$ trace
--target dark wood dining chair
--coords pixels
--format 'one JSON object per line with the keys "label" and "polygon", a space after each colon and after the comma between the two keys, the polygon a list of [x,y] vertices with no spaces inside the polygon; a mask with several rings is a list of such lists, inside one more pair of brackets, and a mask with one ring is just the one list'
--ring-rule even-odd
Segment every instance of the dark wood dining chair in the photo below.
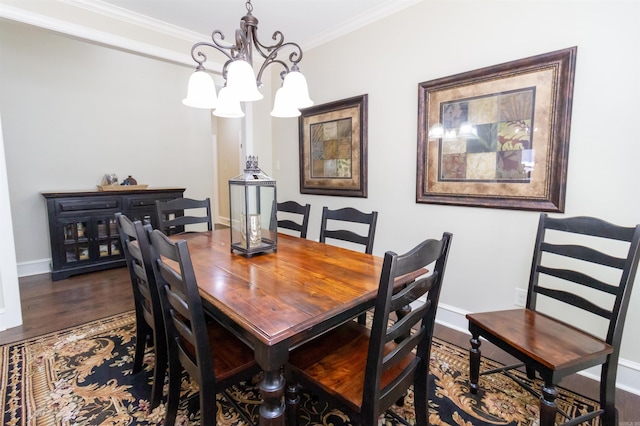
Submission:
{"label": "dark wood dining chair", "polygon": [[188,247],[185,240],[174,242],[160,231],[148,229],[151,245],[151,255],[162,304],[168,343],[169,363],[169,385],[165,425],[172,426],[175,422],[180,394],[182,368],[199,384],[199,396],[202,425],[216,425],[216,393],[223,393],[227,400],[246,421],[251,424],[243,411],[226,391],[228,387],[241,381],[251,379],[260,369],[254,358],[253,350],[223,326],[214,320],[205,316]]}
{"label": "dark wood dining chair", "polygon": [[[172,235],[184,232],[186,231],[185,226],[203,223],[207,223],[207,230],[212,231],[213,227],[210,199],[206,198],[202,200],[198,200],[189,198],[177,198],[177,199],[166,201],[160,200],[156,200],[156,209],[158,228],[167,235]],[[197,214],[192,210],[197,210],[201,214]],[[201,213],[204,209],[204,214]]]}
{"label": "dark wood dining chair", "polygon": [[150,258],[143,256],[143,252],[149,252],[149,242],[147,234],[140,221],[133,222],[126,216],[120,213],[115,213],[120,240],[129,272],[134,296],[136,324],[136,339],[133,370],[134,374],[141,371],[145,350],[149,346],[154,346],[155,360],[150,401],[151,409],[155,408],[162,400],[164,381],[167,368],[168,358],[164,325],[158,290]]}
{"label": "dark wood dining chair", "polygon": [[[581,415],[564,423],[570,426],[600,416],[604,425],[612,426],[618,424],[615,402],[615,384],[623,326],[640,256],[640,224],[633,227],[622,227],[592,217],[554,218],[541,214],[537,233],[529,282],[526,308],[493,312],[468,314],[469,328],[472,335],[470,354],[470,385],[472,393],[478,393],[481,389],[479,381],[482,337],[520,360],[522,364],[482,372],[483,375],[502,371],[540,399],[540,426],[551,426],[569,416],[559,410],[556,403],[557,385],[565,377],[590,367],[601,365],[600,392],[600,410]],[[543,383],[540,393],[514,375],[510,370],[525,366],[528,378],[533,379],[537,372]],[[606,336],[598,337],[592,332],[582,330],[596,319],[606,324]],[[547,301],[555,304],[552,312]]]}
{"label": "dark wood dining chair", "polygon": [[[277,225],[279,228],[283,228],[299,232],[299,236],[306,239],[310,213],[311,205],[309,204],[302,205],[294,201],[284,201],[286,202],[277,203],[277,209],[278,213],[282,212],[287,214],[281,216],[282,219],[278,218]],[[298,222],[289,218],[300,215],[300,222]]]}
{"label": "dark wood dining chair", "polygon": [[[430,239],[423,242],[407,253],[400,255],[389,251],[385,253],[371,330],[355,321],[350,321],[318,338],[306,343],[292,351],[286,367],[290,382],[287,399],[291,415],[289,424],[295,424],[297,417],[296,392],[298,383],[322,399],[328,399],[334,406],[343,410],[354,424],[377,425],[379,416],[395,403],[403,400],[408,388],[413,385],[415,406],[416,424],[421,426],[428,425],[428,378],[431,344],[437,306],[452,238],[451,233],[444,233],[441,240]],[[411,303],[412,311],[395,321],[390,321],[393,313]]]}
{"label": "dark wood dining chair", "polygon": [[[378,212],[365,213],[350,207],[332,210],[325,206],[322,213],[319,242],[325,243],[327,238],[335,239],[362,245],[365,247],[365,253],[372,254],[374,242]],[[344,229],[346,223],[363,224],[368,226],[367,232],[363,235],[351,229]]]}

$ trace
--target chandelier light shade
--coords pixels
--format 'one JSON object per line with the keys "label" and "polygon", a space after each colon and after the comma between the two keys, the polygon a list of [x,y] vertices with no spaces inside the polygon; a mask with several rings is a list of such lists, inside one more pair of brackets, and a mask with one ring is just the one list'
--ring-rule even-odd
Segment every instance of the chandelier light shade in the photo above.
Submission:
{"label": "chandelier light shade", "polygon": [[[309,96],[307,83],[298,66],[303,54],[299,45],[292,42],[284,42],[284,35],[279,31],[274,32],[272,39],[275,43],[271,45],[262,44],[257,35],[258,21],[252,14],[253,7],[250,0],[246,4],[247,14],[240,20],[240,28],[235,30],[235,44],[224,43],[225,37],[220,30],[214,30],[210,42],[199,42],[193,45],[191,52],[192,57],[197,64],[196,72],[192,75],[189,81],[187,96],[183,101],[185,105],[193,107],[215,109],[214,115],[222,117],[233,117],[244,116],[239,103],[261,100],[264,96],[260,91],[263,85],[261,79],[264,71],[270,64],[279,64],[284,69],[279,73],[283,83],[281,88],[276,93],[272,115],[278,117],[296,117],[300,115],[299,109],[311,106],[313,102]],[[213,79],[205,71],[204,64],[207,59],[205,51],[211,48],[218,51],[228,57],[221,70],[226,86],[219,92],[217,100]],[[255,51],[264,59],[256,74],[253,65],[253,55]]]}
{"label": "chandelier light shade", "polygon": [[198,70],[193,73],[189,80],[188,86],[187,97],[183,101],[184,105],[196,108],[215,109],[218,105],[218,101],[214,81],[204,70]]}
{"label": "chandelier light shade", "polygon": [[232,93],[233,93],[238,101],[247,102],[255,101],[263,99],[264,96],[259,92],[253,70],[250,64],[244,60],[235,60],[229,64],[227,72],[226,83],[226,88]]}
{"label": "chandelier light shade", "polygon": [[277,90],[275,97],[273,110],[271,112],[271,116],[278,117],[293,117],[300,116],[301,114],[297,107],[295,107],[294,103],[291,98],[292,93],[283,86]]}
{"label": "chandelier light shade", "polygon": [[244,113],[241,108],[240,102],[228,89],[228,87],[223,87],[220,91],[218,98],[218,107],[212,112],[216,116],[226,118],[239,118],[244,117]]}
{"label": "chandelier light shade", "polygon": [[315,103],[310,99],[306,79],[302,73],[297,70],[297,65],[284,77],[283,87],[288,91],[290,96],[293,98],[292,101],[297,108],[304,108],[312,106]]}

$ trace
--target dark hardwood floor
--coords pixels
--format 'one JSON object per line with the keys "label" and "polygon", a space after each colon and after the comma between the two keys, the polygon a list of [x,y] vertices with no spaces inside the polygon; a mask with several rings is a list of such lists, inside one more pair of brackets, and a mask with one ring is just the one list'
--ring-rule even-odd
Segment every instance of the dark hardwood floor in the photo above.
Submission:
{"label": "dark hardwood floor", "polygon": [[126,268],[120,268],[74,276],[64,280],[51,281],[50,273],[19,278],[23,325],[0,332],[0,344],[29,338],[74,326],[87,322],[134,309],[130,277]]}
{"label": "dark hardwood floor", "polygon": [[[23,320],[23,325],[0,333],[0,345],[37,336],[54,331],[63,329],[134,309],[130,281],[126,267],[70,277],[53,283],[48,274],[19,278]],[[620,414],[621,426],[640,426],[640,396],[618,390],[616,403]],[[594,399],[598,399],[598,383],[579,375],[575,375],[562,381],[562,386]],[[435,336],[464,348],[469,347],[469,335],[436,324]],[[483,355],[506,364],[515,360],[485,341],[482,346]]]}

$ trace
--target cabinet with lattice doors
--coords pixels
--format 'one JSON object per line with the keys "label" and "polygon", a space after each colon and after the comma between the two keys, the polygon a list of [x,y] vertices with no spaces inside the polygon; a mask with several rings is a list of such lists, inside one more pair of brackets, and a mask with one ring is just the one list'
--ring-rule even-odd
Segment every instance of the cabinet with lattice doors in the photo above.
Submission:
{"label": "cabinet with lattice doors", "polygon": [[52,260],[51,265],[53,281],[60,280],[76,274],[89,272],[116,267],[126,266],[120,242],[115,213],[121,212],[133,220],[140,220],[157,228],[155,213],[155,201],[179,198],[183,196],[184,188],[167,188],[165,189],[123,190],[115,192],[87,191],[69,192],[42,192],[47,204]]}

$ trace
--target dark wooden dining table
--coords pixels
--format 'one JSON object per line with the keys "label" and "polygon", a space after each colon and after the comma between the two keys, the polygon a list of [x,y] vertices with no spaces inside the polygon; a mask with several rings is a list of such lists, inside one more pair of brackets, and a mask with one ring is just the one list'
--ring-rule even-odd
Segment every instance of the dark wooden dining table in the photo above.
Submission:
{"label": "dark wooden dining table", "polygon": [[263,370],[264,374],[259,386],[263,402],[259,408],[260,425],[283,425],[285,421],[285,381],[281,371],[291,349],[359,315],[374,306],[382,265],[382,258],[310,240],[278,234],[277,251],[247,257],[230,251],[230,230],[223,229],[209,232],[183,234],[171,238],[187,240],[192,261],[205,309],[253,348],[256,360]]}

